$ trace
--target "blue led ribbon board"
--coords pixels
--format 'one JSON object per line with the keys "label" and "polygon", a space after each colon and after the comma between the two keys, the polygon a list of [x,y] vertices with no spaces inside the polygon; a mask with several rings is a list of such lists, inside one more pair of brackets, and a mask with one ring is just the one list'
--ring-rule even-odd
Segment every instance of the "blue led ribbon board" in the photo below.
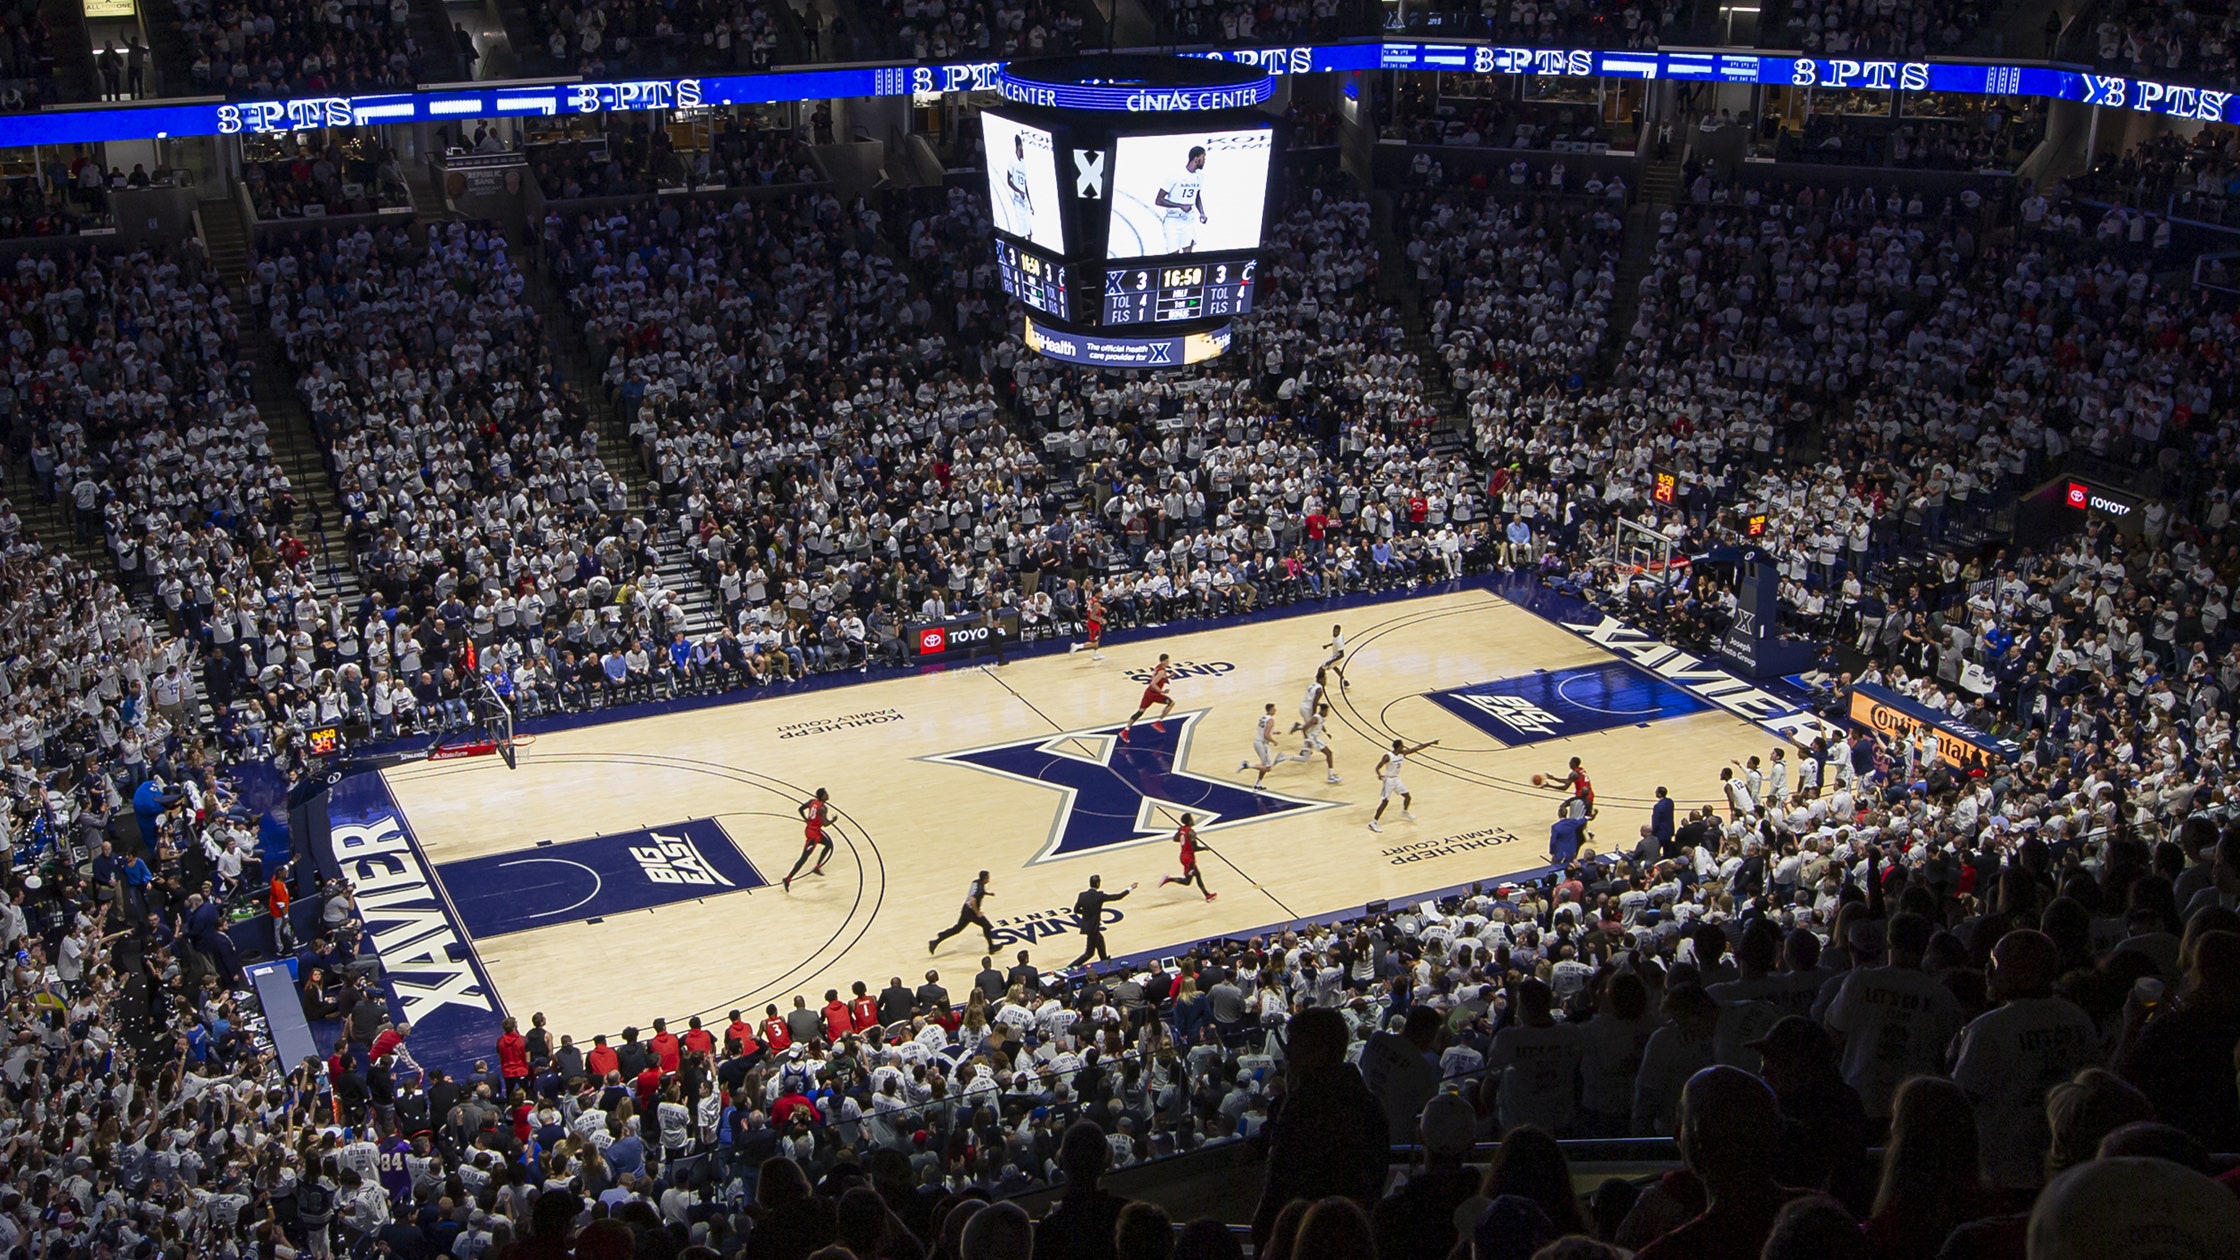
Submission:
{"label": "blue led ribbon board", "polygon": [[[29,114],[0,115],[0,147],[288,131],[321,127],[751,104],[966,91],[1032,91],[1023,81],[1007,89],[1003,62],[865,64],[672,79],[428,89],[416,92],[249,101],[208,100],[64,108]],[[1399,41],[1218,50],[1187,55],[1266,71],[1246,86],[1192,89],[1224,95],[1241,90],[1261,102],[1273,96],[1273,75],[1385,70],[1653,79],[1875,90],[1928,90],[1981,95],[2033,96],[2203,121],[2226,121],[2235,91],[2105,75],[2052,65],[1963,59],[1915,61],[1799,57],[1702,50],[1635,51],[1520,47],[1458,41]],[[1181,92],[1123,85],[1073,85],[1086,94],[1069,106],[1143,114],[1235,107]]]}

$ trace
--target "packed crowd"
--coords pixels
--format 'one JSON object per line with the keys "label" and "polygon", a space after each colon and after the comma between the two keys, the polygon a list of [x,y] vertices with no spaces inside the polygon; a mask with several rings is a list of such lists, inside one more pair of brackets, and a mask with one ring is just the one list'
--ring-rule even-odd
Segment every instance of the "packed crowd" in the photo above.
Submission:
{"label": "packed crowd", "polygon": [[1852,53],[1915,57],[1956,54],[1958,45],[1998,9],[1979,0],[1918,0],[1902,4],[1884,0],[1792,0],[1780,9],[1769,11],[1761,25],[1761,45],[1803,49],[1808,55],[1837,57]]}
{"label": "packed crowd", "polygon": [[987,556],[1021,512],[1040,508],[1034,468],[996,426],[984,391],[939,368],[947,344],[934,329],[932,307],[881,244],[879,210],[816,190],[776,201],[707,202],[545,225],[545,259],[604,366],[603,378],[671,520],[725,614],[714,652],[744,681],[864,664],[876,653],[899,653],[900,618],[925,602],[929,571],[964,575]]}
{"label": "packed crowd", "polygon": [[1405,29],[1443,35],[1468,35],[1531,47],[1656,48],[1665,25],[1681,18],[1685,7],[1666,5],[1659,0],[1483,0],[1477,5],[1443,3],[1409,7],[1396,17]]}
{"label": "packed crowd", "polygon": [[[564,291],[657,498],[634,512],[497,236],[476,228],[324,234],[263,247],[248,285],[326,445],[366,593],[354,606],[307,583],[227,300],[196,253],[23,258],[14,271],[0,415],[40,486],[117,560],[115,577],[39,553],[0,507],[0,674],[17,853],[0,917],[13,1029],[0,1115],[13,1140],[0,1232],[37,1249],[442,1253],[805,1255],[836,1242],[850,1255],[1235,1254],[1097,1188],[1108,1167],[1239,1139],[1265,1149],[1259,1254],[1304,1257],[1561,1254],[1923,1256],[2116,1254],[2150,1225],[2205,1256],[2240,1248],[2240,1213],[2206,1153],[2240,1151],[2240,836],[2228,797],[2240,656],[2231,624],[2234,323],[2148,273],[2155,228],[2038,196],[1721,185],[1702,173],[1666,208],[1637,293],[1616,291],[1623,188],[1563,198],[1427,188],[1395,207],[1402,256],[1381,258],[1368,201],[1325,186],[1287,190],[1230,356],[1189,372],[1137,380],[1085,375],[1022,353],[984,261],[949,248],[983,231],[975,198],[692,200],[546,222],[538,262]],[[227,757],[271,756],[275,728],[357,716],[387,733],[459,723],[474,679],[489,675],[531,709],[867,664],[907,616],[1010,603],[1053,630],[1093,585],[1118,615],[1166,620],[1508,563],[1706,638],[1733,604],[1716,561],[1664,588],[1593,562],[1620,514],[1699,556],[1739,537],[1736,505],[1760,506],[1786,605],[1832,646],[1829,690],[1879,684],[2014,744],[1996,764],[1946,765],[1928,742],[1841,736],[1774,749],[1538,882],[1182,954],[1175,966],[1060,979],[987,960],[960,1002],[934,976],[584,1047],[533,1020],[473,1071],[420,1071],[357,949],[347,889],[308,917],[307,1009],[340,1026],[333,1058],[291,1067],[261,1058],[220,920],[263,882],[194,723],[206,685]],[[2096,521],[2061,544],[1986,551],[1960,535],[2075,452],[2156,480],[2130,533]],[[1686,1169],[1579,1201],[1554,1136],[1677,1135]],[[678,654],[681,604],[655,564],[665,546],[690,553],[724,625]],[[1452,390],[1471,422],[1459,448],[1428,441],[1434,389]],[[1064,1194],[1041,1223],[988,1201],[1057,1180]],[[1414,1141],[1422,1163],[1387,1197],[1387,1146]],[[1414,285],[1425,331],[1410,337],[1391,281]],[[1460,1167],[1474,1141],[1506,1139],[1485,1175]],[[1675,503],[1648,499],[1653,467],[1678,473]]]}
{"label": "packed crowd", "polygon": [[776,58],[782,36],[770,9],[760,0],[677,0],[673,3],[655,3],[648,0],[536,0],[525,6],[529,24],[525,47],[543,51],[552,68],[596,79],[635,72],[764,69]]}
{"label": "packed crowd", "polygon": [[210,741],[202,659],[215,621],[258,616],[292,508],[285,478],[271,465],[231,310],[192,240],[171,251],[19,255],[5,284],[6,364],[0,375],[0,418],[29,484],[60,501],[83,555],[110,557],[99,568],[31,540],[12,505],[0,504],[0,819],[6,838],[0,925],[10,1037],[0,1122],[11,1136],[0,1223],[12,1247],[69,1248],[43,1235],[51,1212],[81,1186],[73,1156],[121,1136],[60,1115],[93,1091],[139,1083],[175,1101],[181,1076],[136,1075],[128,1038],[165,1056],[210,1061],[209,1028],[243,1029],[227,1039],[227,1056],[251,1023],[224,982],[232,955],[222,931],[226,905],[254,880],[256,831],[241,815],[228,775],[239,751]]}
{"label": "packed crowd", "polygon": [[0,394],[0,419],[10,424],[36,483],[67,510],[78,538],[113,550],[128,578],[169,570],[128,560],[146,531],[233,531],[250,522],[285,517],[291,497],[287,478],[274,463],[249,390],[250,368],[241,356],[238,323],[217,274],[204,260],[198,239],[169,251],[20,255],[3,302],[14,331],[5,354],[13,380]]}
{"label": "packed crowd", "polygon": [[261,251],[252,272],[250,295],[289,356],[300,393],[323,442],[344,517],[341,528],[367,594],[352,607],[336,602],[297,607],[299,653],[287,664],[321,707],[384,735],[464,727],[484,676],[502,684],[525,667],[556,690],[619,692],[601,672],[602,658],[658,651],[682,616],[678,594],[661,586],[649,526],[629,509],[626,479],[605,467],[580,397],[556,378],[540,317],[522,296],[525,282],[500,235],[456,223],[417,245],[403,228],[301,239]]}
{"label": "packed crowd", "polygon": [[887,0],[862,7],[874,30],[857,33],[856,53],[926,60],[1051,55],[1073,52],[1081,45],[1084,24],[1081,12],[1068,0]]}
{"label": "packed crowd", "polygon": [[1995,171],[2011,169],[2035,149],[2044,131],[2043,117],[2035,111],[2019,120],[2008,119],[2002,110],[1992,109],[1978,124],[1955,120],[1922,121],[1891,125],[1881,120],[1863,122],[1839,115],[1814,114],[1799,131],[1782,131],[1775,153],[1779,160],[1928,170]]}
{"label": "packed crowd", "polygon": [[[166,740],[137,733],[158,715],[172,740],[209,733],[215,758],[268,754],[303,704],[285,667],[292,654],[308,662],[310,645],[290,642],[298,610],[318,603],[305,566],[309,551],[296,535],[296,491],[276,461],[253,400],[253,369],[243,354],[236,315],[218,277],[192,239],[169,253],[78,254],[21,260],[9,303],[16,316],[15,385],[0,388],[0,413],[24,448],[29,474],[64,514],[81,545],[106,551],[114,569],[103,576],[142,604],[132,615],[156,620],[164,659],[140,684],[102,676],[125,658],[112,653],[84,682],[99,683],[104,705],[87,710],[99,729],[162,748]],[[50,628],[60,643],[75,630]]]}
{"label": "packed crowd", "polygon": [[2169,81],[2190,81],[2226,87],[2240,70],[2240,59],[2236,59],[2237,16],[2230,5],[2170,0],[2130,0],[2122,5],[2106,4],[2092,10],[2089,29],[2072,28],[2063,51],[2107,69]]}
{"label": "packed crowd", "polygon": [[259,219],[271,220],[373,213],[413,204],[401,164],[391,149],[353,140],[349,149],[314,138],[297,145],[289,156],[242,162],[242,180]]}
{"label": "packed crowd", "polygon": [[1476,427],[1480,451],[1504,447],[1517,435],[1499,429],[1500,418],[1530,412],[1530,399],[1590,371],[1603,348],[1616,282],[1617,253],[1624,236],[1624,193],[1594,185],[1570,199],[1515,200],[1512,194],[1415,194],[1402,200],[1398,217],[1412,229],[1404,252],[1425,302],[1428,332],[1439,349],[1449,385]]}
{"label": "packed crowd", "polygon": [[1325,38],[1367,33],[1360,7],[1343,0],[1295,0],[1289,3],[1261,3],[1256,0],[1161,0],[1147,6],[1164,37],[1178,44],[1246,44],[1261,41]]}
{"label": "packed crowd", "polygon": [[2240,197],[2240,168],[2235,165],[2231,134],[2222,128],[2204,128],[2189,140],[2167,132],[2124,150],[2103,154],[2089,171],[2065,180],[2065,188],[2074,196],[2215,223],[2232,223]]}
{"label": "packed crowd", "polygon": [[188,57],[188,71],[196,91],[274,97],[408,89],[420,81],[425,57],[408,30],[409,0],[326,1],[316,5],[259,3],[254,0],[181,0],[176,6],[178,32]]}
{"label": "packed crowd", "polygon": [[1613,133],[1590,110],[1554,107],[1542,102],[1493,101],[1459,104],[1403,101],[1382,132],[1387,139],[1402,139],[1411,144],[1549,150],[1560,144],[1601,145],[1606,149]]}
{"label": "packed crowd", "polygon": [[19,0],[0,8],[0,113],[35,109],[54,100],[56,90],[51,33],[37,0]]}
{"label": "packed crowd", "polygon": [[784,130],[762,126],[754,119],[731,117],[720,120],[709,134],[707,148],[678,151],[667,129],[636,123],[623,124],[596,140],[532,145],[527,150],[532,174],[545,197],[555,200],[648,193],[663,188],[703,188],[814,182],[819,176],[804,147]]}
{"label": "packed crowd", "polygon": [[90,196],[78,189],[74,180],[58,186],[36,175],[9,176],[0,190],[0,238],[69,235],[112,226],[114,221],[98,188]]}

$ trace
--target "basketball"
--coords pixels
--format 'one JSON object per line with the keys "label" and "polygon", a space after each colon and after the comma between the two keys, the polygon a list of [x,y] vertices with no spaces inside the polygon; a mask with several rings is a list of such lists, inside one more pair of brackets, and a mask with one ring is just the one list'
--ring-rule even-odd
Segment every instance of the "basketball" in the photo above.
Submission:
{"label": "basketball", "polygon": [[1545,786],[1546,782],[1545,774],[1535,773],[1531,777],[1532,784],[1537,787]]}

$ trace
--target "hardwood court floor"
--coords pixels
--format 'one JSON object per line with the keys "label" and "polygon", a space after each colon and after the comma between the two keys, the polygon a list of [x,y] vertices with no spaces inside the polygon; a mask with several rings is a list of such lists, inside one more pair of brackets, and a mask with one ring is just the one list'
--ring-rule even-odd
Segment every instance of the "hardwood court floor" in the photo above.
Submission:
{"label": "hardwood court floor", "polygon": [[[1264,702],[1275,702],[1281,731],[1292,723],[1332,625],[1326,612],[1113,646],[1097,664],[1084,653],[1020,659],[998,670],[953,667],[910,677],[544,734],[521,750],[517,772],[492,758],[394,768],[384,777],[433,867],[691,820],[714,820],[767,884],[620,913],[544,918],[472,941],[510,1012],[541,1011],[578,1038],[652,1020],[810,998],[862,978],[875,992],[894,974],[914,985],[931,964],[961,996],[984,950],[970,928],[928,960],[927,937],[951,924],[973,873],[987,868],[1006,956],[1025,946],[1043,968],[1065,965],[1080,949],[1069,908],[1092,872],[1114,890],[1142,881],[1107,931],[1115,953],[1141,953],[1541,866],[1558,797],[1527,782],[1582,756],[1600,795],[1596,847],[1631,845],[1659,783],[1685,806],[1712,798],[1719,765],[1769,749],[1773,737],[1724,711],[1680,705],[1677,717],[1596,696],[1638,674],[1586,641],[1485,591],[1465,591],[1349,610],[1347,689],[1334,699],[1333,733],[1342,785],[1326,785],[1321,763],[1280,765],[1257,801],[1237,770]],[[1511,745],[1425,693],[1506,678],[1585,724],[1604,713],[1605,729]],[[1371,834],[1378,752],[1393,736],[1444,743],[1410,761],[1415,823],[1388,811],[1383,835]],[[826,875],[777,886],[802,850],[796,804],[829,787],[840,840]],[[1184,668],[1164,738],[1139,725],[1127,747],[1112,738],[1141,695],[1141,676],[1164,650]],[[1169,833],[1181,808],[1201,810],[1205,875],[1219,901],[1156,882],[1177,868]],[[492,902],[491,880],[528,899],[534,872],[515,863],[448,893]]]}

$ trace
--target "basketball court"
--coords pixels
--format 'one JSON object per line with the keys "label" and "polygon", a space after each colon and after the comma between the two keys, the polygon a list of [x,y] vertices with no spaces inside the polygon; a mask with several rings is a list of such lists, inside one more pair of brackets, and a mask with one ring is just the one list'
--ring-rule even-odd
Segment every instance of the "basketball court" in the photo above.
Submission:
{"label": "basketball court", "polygon": [[[330,789],[331,854],[359,885],[365,919],[417,1039],[485,1055],[500,1015],[545,1011],[554,1029],[577,1037],[764,1004],[899,976],[914,985],[930,964],[961,993],[985,949],[971,928],[928,958],[927,939],[950,924],[976,871],[993,873],[987,910],[1005,956],[1025,947],[1044,969],[1068,964],[1083,942],[1070,906],[1092,873],[1112,889],[1143,885],[1107,914],[1114,954],[1148,954],[1544,867],[1560,796],[1528,782],[1581,756],[1599,792],[1594,847],[1630,847],[1661,783],[1685,806],[1710,801],[1720,765],[1771,748],[1783,701],[1570,602],[1570,616],[1534,612],[1484,586],[1190,633],[1137,632],[1093,663],[1087,653],[1033,655],[999,668],[965,666],[538,734],[510,771],[497,757],[420,763],[342,780]],[[1280,732],[1294,721],[1335,619],[1347,630],[1346,688],[1332,683],[1332,738],[1342,784],[1326,784],[1322,762],[1280,764],[1259,794],[1239,769],[1264,703],[1276,703]],[[1401,821],[1396,802],[1374,835],[1378,753],[1394,738],[1441,743],[1409,760],[1416,822]],[[829,788],[838,846],[824,873],[779,886],[803,849],[797,804]],[[1170,836],[1182,811],[1197,814],[1212,901],[1156,882],[1178,868]],[[1160,651],[1174,657],[1176,711],[1160,733],[1146,720],[1117,740]]]}

